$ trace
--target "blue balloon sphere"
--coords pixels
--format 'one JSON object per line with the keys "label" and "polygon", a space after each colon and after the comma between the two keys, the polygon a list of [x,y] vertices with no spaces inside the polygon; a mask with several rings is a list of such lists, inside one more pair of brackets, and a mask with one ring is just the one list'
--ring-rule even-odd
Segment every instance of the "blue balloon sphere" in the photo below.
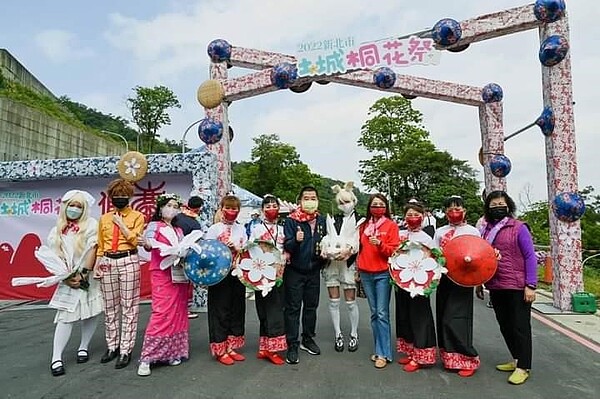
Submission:
{"label": "blue balloon sphere", "polygon": [[560,220],[564,222],[574,222],[580,219],[583,215],[585,211],[585,204],[583,198],[579,193],[573,192],[563,192],[556,195],[553,201],[553,211],[555,216]]}
{"label": "blue balloon sphere", "polygon": [[207,52],[212,62],[216,62],[215,63],[227,61],[230,59],[231,55],[232,47],[226,40],[222,39],[217,39],[210,42],[207,48]]}
{"label": "blue balloon sphere", "polygon": [[388,89],[394,86],[396,80],[396,76],[395,72],[391,69],[387,67],[381,67],[374,72],[373,77],[373,81],[376,86],[383,89]]}
{"label": "blue balloon sphere", "polygon": [[270,76],[272,84],[281,89],[286,89],[292,86],[292,84],[296,81],[298,73],[296,65],[291,63],[283,62],[273,67]]}
{"label": "blue balloon sphere", "polygon": [[539,53],[539,59],[541,63],[545,66],[550,67],[555,65],[559,63],[567,56],[569,49],[569,43],[567,39],[563,36],[559,35],[552,35],[547,38],[541,43]]}
{"label": "blue balloon sphere", "polygon": [[207,240],[199,240],[197,243],[202,250],[198,253],[195,249],[191,249],[183,259],[183,268],[186,275],[190,281],[196,284],[209,286],[217,284],[225,278],[230,270],[232,262],[232,257],[231,252],[226,245],[217,240],[211,239]]}
{"label": "blue balloon sphere", "polygon": [[506,177],[510,173],[512,166],[510,159],[504,155],[500,154],[496,154],[491,160],[489,164],[491,172],[494,176],[501,178]]}
{"label": "blue balloon sphere", "polygon": [[550,136],[553,132],[555,125],[555,118],[553,110],[551,107],[544,107],[542,114],[538,118],[535,123],[541,129],[543,136]]}
{"label": "blue balloon sphere", "polygon": [[220,141],[223,135],[223,126],[220,121],[216,121],[210,118],[204,118],[200,123],[198,127],[198,135],[201,140],[206,144],[214,144]]}
{"label": "blue balloon sphere", "polygon": [[500,102],[503,98],[503,91],[500,85],[493,83],[489,83],[483,88],[481,93],[483,101],[486,103]]}
{"label": "blue balloon sphere", "polygon": [[462,30],[459,22],[450,18],[446,18],[439,21],[435,24],[432,30],[432,38],[436,44],[443,46],[448,46],[457,43],[460,39],[462,35]]}
{"label": "blue balloon sphere", "polygon": [[547,23],[554,22],[564,17],[566,8],[565,1],[563,0],[536,0],[534,7],[534,14],[537,20]]}

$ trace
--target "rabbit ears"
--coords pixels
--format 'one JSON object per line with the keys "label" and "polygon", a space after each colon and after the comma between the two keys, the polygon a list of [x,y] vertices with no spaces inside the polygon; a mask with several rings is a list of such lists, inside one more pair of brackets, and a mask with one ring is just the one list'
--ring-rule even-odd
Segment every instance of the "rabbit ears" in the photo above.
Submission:
{"label": "rabbit ears", "polygon": [[353,191],[354,187],[354,184],[351,180],[345,183],[343,188],[338,185],[334,185],[331,190],[336,194],[335,198],[337,203],[340,204],[348,202],[353,202],[355,205],[358,201]]}

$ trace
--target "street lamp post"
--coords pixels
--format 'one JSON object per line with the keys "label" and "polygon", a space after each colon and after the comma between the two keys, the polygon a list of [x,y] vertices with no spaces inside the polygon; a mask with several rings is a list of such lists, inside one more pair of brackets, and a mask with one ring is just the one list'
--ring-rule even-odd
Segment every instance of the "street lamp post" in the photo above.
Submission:
{"label": "street lamp post", "polygon": [[116,136],[120,138],[124,141],[126,150],[126,152],[129,152],[128,142],[124,136],[120,134],[113,132],[105,130],[101,130],[102,133],[104,133]]}
{"label": "street lamp post", "polygon": [[201,122],[204,119],[201,119],[194,122],[187,127],[182,137],[181,142],[181,152],[184,153],[185,153],[185,141],[187,134],[192,127],[197,124]]}

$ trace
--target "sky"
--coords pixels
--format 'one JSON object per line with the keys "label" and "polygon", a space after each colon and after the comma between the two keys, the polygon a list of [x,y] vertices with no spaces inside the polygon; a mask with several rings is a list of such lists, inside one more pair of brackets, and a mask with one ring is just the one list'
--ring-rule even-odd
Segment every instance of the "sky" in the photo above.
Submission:
{"label": "sky", "polygon": [[[63,95],[103,112],[131,119],[125,100],[136,85],[146,86],[165,85],[173,90],[183,106],[171,111],[172,124],[160,130],[161,137],[179,141],[189,125],[204,117],[204,111],[195,98],[198,86],[208,78],[209,64],[206,48],[211,39],[222,38],[237,46],[293,54],[300,42],[352,35],[357,43],[426,30],[443,18],[461,20],[528,4],[534,0],[432,0],[419,2],[404,0],[380,0],[375,3],[358,0],[305,0],[301,2],[276,0],[147,0],[140,2],[109,0],[98,2],[74,0],[48,1],[22,0],[1,3],[0,47],[5,48],[23,64],[57,96]],[[314,85],[302,95],[285,90],[235,102],[229,107],[229,120],[236,133],[231,149],[233,161],[249,160],[254,136],[277,133],[282,141],[295,146],[301,158],[314,172],[343,181],[354,180],[360,187],[359,161],[371,156],[356,144],[370,107],[384,92],[331,84],[324,86]],[[481,87],[490,82],[500,83],[504,92],[504,127],[507,135],[534,121],[542,111],[541,67],[537,57],[539,46],[538,31],[532,30],[477,43],[462,53],[443,52],[439,65],[405,67],[400,73]],[[600,31],[600,2],[589,0],[566,0],[569,18],[580,188],[590,185],[600,191],[600,175],[594,166],[599,148],[596,94],[600,83],[597,71],[600,66],[600,53],[596,44]],[[481,144],[477,108],[417,97],[412,103],[424,115],[424,124],[436,146],[469,163],[484,178],[476,156]],[[505,153],[514,165],[507,179],[509,193],[522,205],[547,198],[544,140],[539,128],[534,128],[506,142]],[[202,145],[193,128],[188,135],[187,146],[196,147]],[[240,76],[254,71],[232,68],[229,76]]]}

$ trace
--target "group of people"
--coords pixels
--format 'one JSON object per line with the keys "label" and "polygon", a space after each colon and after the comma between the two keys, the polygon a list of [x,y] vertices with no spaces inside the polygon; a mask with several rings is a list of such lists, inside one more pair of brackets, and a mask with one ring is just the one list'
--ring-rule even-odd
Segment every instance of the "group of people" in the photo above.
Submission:
{"label": "group of people", "polygon": [[[371,194],[364,219],[354,212],[357,202],[351,183],[333,188],[340,213],[334,219],[337,233],[351,225],[354,234],[334,257],[323,256],[320,243],[328,233],[325,217],[318,212],[319,198],[316,187],[304,186],[297,197],[298,207],[280,224],[278,199],[270,194],[262,199],[262,217],[248,230],[237,221],[242,203],[234,194],[222,198],[214,222],[205,233],[192,233],[200,228],[195,219],[199,210],[184,206],[176,193],[157,196],[155,213],[146,227],[143,215],[128,206],[134,190],[131,183],[118,178],[108,186],[107,195],[114,207],[97,221],[88,216],[94,198],[84,191],[73,190],[64,195],[56,227],[51,231],[48,242],[60,257],[73,252],[77,271],[60,283],[50,305],[58,309],[51,369],[54,376],[65,374],[62,355],[75,321],[82,320],[82,337],[77,356],[77,363],[89,361],[88,346],[97,324],[97,316],[104,310],[107,349],[100,361],[105,364],[116,359],[116,369],[127,367],[134,346],[139,312],[140,283],[139,246],[150,252],[152,311],[145,333],[138,370],[140,376],[150,375],[152,365],[160,363],[176,366],[189,357],[189,325],[187,309],[191,289],[180,262],[184,237],[193,234],[223,242],[236,260],[251,242],[267,242],[281,254],[283,261],[277,265],[277,276],[284,281],[265,295],[256,295],[255,304],[260,326],[257,357],[277,365],[299,363],[299,350],[318,356],[321,351],[315,340],[321,277],[327,287],[335,350],[355,352],[359,344],[358,328],[357,283],[362,286],[368,302],[374,344],[371,359],[379,370],[393,361],[390,315],[391,289],[388,262],[404,240],[415,241],[427,247],[441,249],[455,237],[466,234],[484,237],[498,252],[498,270],[486,284],[501,331],[513,359],[497,366],[498,370],[511,372],[508,382],[519,385],[527,380],[531,366],[531,337],[530,314],[536,286],[535,259],[531,235],[525,225],[514,218],[515,204],[506,192],[494,191],[485,198],[484,221],[479,230],[467,224],[462,197],[450,197],[445,202],[445,214],[449,224],[436,230],[433,238],[423,231],[425,211],[419,201],[411,201],[404,208],[405,230],[401,230],[391,217],[388,200],[381,194]],[[435,322],[429,298],[425,296],[412,297],[405,291],[395,287],[396,351],[403,354],[398,361],[407,373],[434,365],[439,354],[444,367],[466,377],[472,376],[481,363],[473,343],[473,287],[462,287],[444,275],[437,289]],[[246,299],[245,286],[230,272],[222,281],[208,288],[209,351],[220,364],[231,365],[244,360]],[[343,295],[350,322],[350,332],[345,336],[340,327],[340,303]],[[483,287],[476,287],[476,295],[483,299]]]}

